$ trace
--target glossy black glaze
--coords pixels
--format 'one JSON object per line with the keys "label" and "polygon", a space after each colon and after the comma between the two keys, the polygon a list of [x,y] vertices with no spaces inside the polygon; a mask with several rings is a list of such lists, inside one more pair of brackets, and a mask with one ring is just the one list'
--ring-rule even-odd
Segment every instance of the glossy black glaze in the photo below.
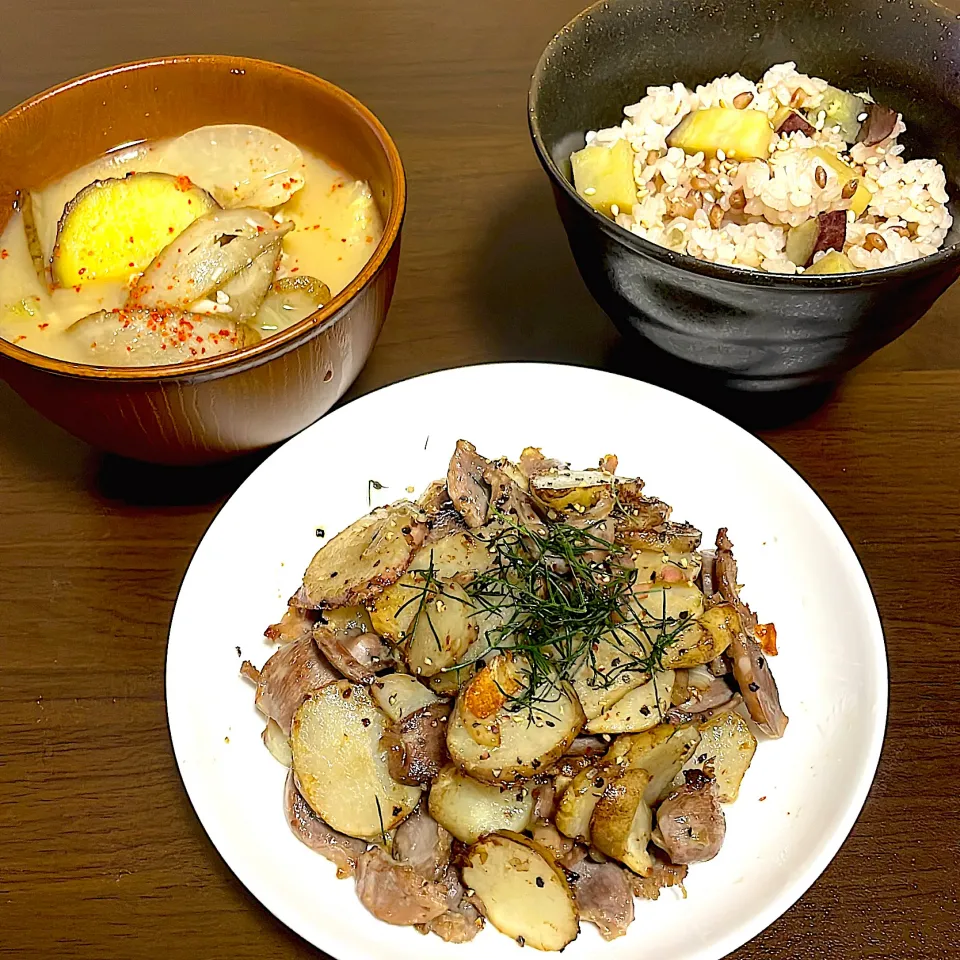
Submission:
{"label": "glossy black glaze", "polygon": [[708,264],[644,241],[596,213],[572,189],[569,154],[583,145],[584,131],[617,124],[622,118],[622,105],[640,100],[647,86],[685,82],[689,87],[735,71],[756,79],[773,63],[795,59],[799,69],[849,89],[869,89],[876,99],[903,112],[908,127],[906,156],[933,156],[944,164],[952,196],[960,193],[960,17],[925,0],[755,0],[749,3],[703,0],[606,0],[584,11],[553,39],[537,66],[530,92],[530,127],[540,160],[552,181],[556,201],[578,266],[589,290],[622,331],[638,333],[668,353],[720,375],[729,385],[754,390],[784,389],[834,379],[909,328],[960,274],[960,233],[955,225],[943,250],[925,260],[879,271],[833,277],[787,277]]}

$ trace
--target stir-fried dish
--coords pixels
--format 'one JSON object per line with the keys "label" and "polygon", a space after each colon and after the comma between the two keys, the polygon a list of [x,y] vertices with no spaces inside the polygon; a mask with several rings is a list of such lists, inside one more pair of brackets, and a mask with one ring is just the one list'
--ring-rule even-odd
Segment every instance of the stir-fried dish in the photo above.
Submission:
{"label": "stir-fried dish", "polygon": [[382,235],[382,221],[369,187],[268,129],[231,123],[197,128],[177,138],[122,146],[52,184],[19,193],[15,211],[0,236],[0,337],[32,351],[67,361],[108,366],[168,365],[217,356],[272,336],[315,313],[359,273]]}
{"label": "stir-fried dish", "polygon": [[433,482],[418,500],[377,508],[328,541],[313,558],[283,619],[265,632],[279,647],[259,671],[247,661],[241,672],[256,683],[256,704],[268,719],[263,741],[289,771],[284,800],[287,819],[298,839],[336,864],[339,877],[355,876],[358,899],[378,919],[464,943],[488,921],[520,944],[558,951],[577,937],[581,921],[593,922],[606,940],[623,935],[634,918],[634,898],[657,899],[662,888],[682,885],[689,865],[716,857],[725,837],[724,805],[734,801],[757,746],[757,732],[780,738],[787,724],[768,659],[776,653],[776,627],[761,623],[739,595],[736,564],[726,529],[717,532],[715,547],[701,550],[701,531],[672,519],[668,504],[643,494],[643,481],[616,477],[617,457],[605,456],[596,469],[575,470],[528,447],[517,462],[488,460],[461,439],[444,480]]}

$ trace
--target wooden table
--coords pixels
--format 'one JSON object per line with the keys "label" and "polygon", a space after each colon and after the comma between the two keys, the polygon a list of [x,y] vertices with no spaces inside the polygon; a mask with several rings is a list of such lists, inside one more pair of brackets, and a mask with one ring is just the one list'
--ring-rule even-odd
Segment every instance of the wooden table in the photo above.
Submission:
{"label": "wooden table", "polygon": [[[163,671],[167,628],[177,589],[193,550],[218,507],[258,460],[188,474],[104,458],[43,420],[0,384],[0,956],[104,960],[311,957],[317,953],[260,907],[225,867],[193,815],[174,764],[165,721]],[[238,0],[228,3],[74,0],[0,1],[0,109],[55,82],[106,64],[170,52],[215,50],[282,60],[330,78],[369,104],[394,134],[407,166],[410,199],[397,297],[377,348],[351,395],[428,370],[490,360],[542,359],[635,372],[635,360],[587,294],[575,269],[526,131],[525,98],[530,71],[547,40],[580,6],[580,0],[488,0],[467,5],[446,0]],[[874,587],[887,634],[892,686],[889,732],[876,783],[852,836],[813,890],[736,958],[938,960],[959,950],[960,802],[955,770],[960,747],[960,507],[957,490],[960,455],[960,290],[957,286],[912,331],[854,372],[824,406],[788,425],[762,425],[758,433],[801,472],[830,506],[853,543]],[[749,409],[738,416],[756,429]]]}

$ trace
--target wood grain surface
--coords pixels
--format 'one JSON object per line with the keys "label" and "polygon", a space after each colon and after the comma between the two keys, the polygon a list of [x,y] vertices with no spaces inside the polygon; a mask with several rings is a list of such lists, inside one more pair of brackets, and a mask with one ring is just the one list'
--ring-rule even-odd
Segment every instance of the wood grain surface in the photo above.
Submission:
{"label": "wood grain surface", "polygon": [[[0,384],[0,958],[307,958],[318,954],[258,905],[226,868],[200,828],[181,786],[165,725],[163,673],[166,633],[177,589],[192,552],[216,510],[258,458],[196,472],[151,468],[96,454],[38,416]],[[526,133],[525,98],[530,72],[549,36],[580,8],[580,0],[404,0],[238,0],[223,2],[70,0],[0,0],[0,108],[5,109],[40,88],[109,63],[171,52],[234,52],[285,61],[339,83],[371,107],[394,135],[407,167],[410,195],[396,298],[378,346],[350,397],[428,370],[485,361],[535,358],[594,366],[656,380],[663,372],[621,340],[581,285]],[[960,287],[956,287],[907,335],[862,366],[818,406],[708,400],[757,432],[813,485],[846,530],[874,587],[886,631],[891,672],[890,720],[879,775],[853,834],[822,878],[784,917],[734,955],[740,960],[941,960],[960,951],[960,796],[954,782],[960,744],[960,328]]]}

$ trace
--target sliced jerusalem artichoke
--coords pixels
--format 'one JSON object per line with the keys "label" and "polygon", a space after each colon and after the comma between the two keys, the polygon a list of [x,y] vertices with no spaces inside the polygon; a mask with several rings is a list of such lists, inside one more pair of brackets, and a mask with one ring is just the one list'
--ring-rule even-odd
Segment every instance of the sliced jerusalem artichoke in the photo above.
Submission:
{"label": "sliced jerusalem artichoke", "polygon": [[577,937],[579,930],[579,916],[573,893],[563,871],[548,850],[527,837],[508,831],[483,837],[469,849],[463,868],[463,882],[475,891],[483,906],[487,919],[500,931],[523,945],[546,951],[559,951]]}
{"label": "sliced jerusalem artichoke", "polygon": [[[161,173],[142,173],[93,182],[78,193],[66,206],[59,222],[53,255],[53,278],[60,286],[78,286],[93,280],[124,280],[145,268],[161,250],[198,218],[218,208],[216,201],[187,178]],[[168,303],[167,306],[185,307],[186,303]]]}
{"label": "sliced jerusalem artichoke", "polygon": [[349,836],[372,840],[397,826],[416,807],[421,792],[419,787],[400,784],[390,776],[386,749],[379,743],[385,729],[385,718],[372,699],[366,687],[345,680],[328,684],[310,695],[295,713],[291,730],[293,768],[298,789],[314,811],[332,828]]}
{"label": "sliced jerusalem artichoke", "polygon": [[603,760],[611,770],[643,769],[651,776],[645,790],[644,799],[652,807],[671,789],[670,785],[685,764],[696,756],[696,749],[703,735],[699,729],[691,725],[676,727],[666,724],[661,724],[642,733],[618,737]]}
{"label": "sliced jerusalem artichoke", "polygon": [[614,629],[601,637],[582,654],[582,658],[572,675],[571,681],[588,721],[593,722],[635,688],[643,685],[650,679],[648,673],[639,669],[627,669],[626,665],[647,653],[625,629]]}
{"label": "sliced jerusalem artichoke", "polygon": [[33,196],[29,191],[19,196],[19,204],[27,247],[37,276],[41,284],[45,286],[49,283],[48,265],[44,256],[34,211]]}
{"label": "sliced jerusalem artichoke", "polygon": [[141,366],[166,365],[212,357],[235,351],[247,344],[247,331],[223,317],[189,313],[183,311],[125,307],[118,310],[102,310],[78,320],[67,328],[64,335],[89,352],[89,363],[110,366]]}
{"label": "sliced jerusalem artichoke", "polygon": [[221,287],[220,291],[227,299],[231,319],[236,322],[249,321],[256,317],[273,280],[280,259],[281,249],[279,241],[268,247],[245,268]]}
{"label": "sliced jerusalem artichoke", "polygon": [[700,740],[686,764],[687,768],[697,767],[702,769],[709,764],[716,783],[717,796],[720,801],[726,803],[736,801],[742,780],[751,763],[757,747],[757,741],[745,720],[736,712],[724,711],[714,715],[699,726]]}
{"label": "sliced jerusalem artichoke", "polygon": [[687,669],[711,662],[729,647],[740,630],[740,621],[736,610],[731,604],[718,604],[709,608],[695,621],[691,623],[663,653],[661,664],[666,669]]}
{"label": "sliced jerusalem artichoke", "polygon": [[462,586],[454,581],[431,580],[416,599],[416,617],[405,655],[409,668],[418,676],[431,677],[458,663],[478,636],[478,628],[473,616],[474,604]]}
{"label": "sliced jerusalem artichoke", "polygon": [[659,724],[670,705],[675,673],[672,669],[657,673],[653,678],[631,690],[597,717],[588,722],[586,729],[589,733],[612,734],[641,732]]}
{"label": "sliced jerusalem artichoke", "polygon": [[531,821],[534,804],[534,794],[529,784],[521,783],[505,787],[480,782],[463,774],[454,766],[448,766],[441,771],[430,788],[429,811],[433,818],[461,842],[474,843],[481,836],[503,830],[525,831]]}
{"label": "sliced jerusalem artichoke", "polygon": [[509,703],[505,703],[485,718],[496,724],[499,741],[496,746],[487,746],[477,742],[468,730],[463,718],[464,711],[458,707],[451,716],[448,726],[448,749],[453,760],[463,771],[481,781],[507,783],[529,778],[562,756],[582,728],[585,718],[575,693],[569,684],[559,683],[544,691],[540,700],[537,692],[529,693],[529,710],[525,704],[511,711]]}
{"label": "sliced jerusalem artichoke", "polygon": [[395,722],[423,708],[439,702],[439,698],[429,689],[409,674],[392,673],[381,676],[371,685],[370,690],[374,700],[391,721]]}
{"label": "sliced jerusalem artichoke", "polygon": [[652,859],[647,849],[650,840],[652,827],[652,812],[644,797],[651,779],[647,771],[640,769],[629,769],[609,780],[593,811],[590,826],[591,844],[605,854],[619,861],[639,875],[646,876],[652,869]]}
{"label": "sliced jerusalem artichoke", "polygon": [[[427,527],[420,511],[414,504],[402,501],[390,506],[379,508],[352,524],[327,543],[313,558],[304,575],[303,585],[291,601],[293,605],[303,609],[333,608],[352,605],[373,599],[386,587],[396,582],[407,568],[427,532]],[[371,616],[374,628],[383,636],[375,617]]]}
{"label": "sliced jerusalem artichoke", "polygon": [[294,325],[322,308],[333,298],[328,285],[313,277],[303,276],[281,278],[273,281],[250,323],[266,337]]}
{"label": "sliced jerusalem artichoke", "polygon": [[252,207],[216,210],[194,221],[178,236],[161,249],[131,289],[130,300],[133,305],[155,308],[185,308],[205,298],[225,285],[254,262],[264,251],[278,243],[293,227],[292,222],[279,223],[270,215]]}
{"label": "sliced jerusalem artichoke", "polygon": [[589,843],[591,838],[591,819],[596,805],[606,788],[609,777],[615,775],[618,769],[608,770],[601,761],[580,770],[563,790],[555,816],[555,823],[558,830],[567,837]]}

